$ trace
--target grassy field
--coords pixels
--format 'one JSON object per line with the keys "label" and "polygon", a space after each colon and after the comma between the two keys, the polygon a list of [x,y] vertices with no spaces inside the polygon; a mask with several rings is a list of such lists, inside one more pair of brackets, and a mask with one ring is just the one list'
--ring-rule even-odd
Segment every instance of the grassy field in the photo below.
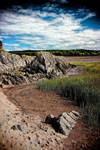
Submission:
{"label": "grassy field", "polygon": [[71,62],[71,64],[78,65],[79,66],[83,66],[83,68],[82,68],[86,73],[90,73],[95,74],[93,73],[97,74],[100,73],[100,62]]}
{"label": "grassy field", "polygon": [[55,91],[62,96],[67,98],[73,101],[74,104],[80,106],[83,113],[83,116],[89,125],[95,126],[99,125],[100,121],[100,63],[83,63],[77,62],[71,64],[80,65],[84,67],[82,68],[85,73],[84,75],[72,77],[60,79],[59,78],[48,80],[43,81],[38,84],[38,88],[42,90],[51,90]]}

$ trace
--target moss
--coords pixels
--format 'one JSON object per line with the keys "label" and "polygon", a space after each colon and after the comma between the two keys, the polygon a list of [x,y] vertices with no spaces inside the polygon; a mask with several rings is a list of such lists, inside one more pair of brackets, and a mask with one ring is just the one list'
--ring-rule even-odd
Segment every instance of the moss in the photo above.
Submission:
{"label": "moss", "polygon": [[20,75],[24,75],[24,72],[18,70],[14,72],[17,74]]}
{"label": "moss", "polygon": [[22,59],[26,60],[27,59],[32,59],[36,56],[34,56],[22,55]]}

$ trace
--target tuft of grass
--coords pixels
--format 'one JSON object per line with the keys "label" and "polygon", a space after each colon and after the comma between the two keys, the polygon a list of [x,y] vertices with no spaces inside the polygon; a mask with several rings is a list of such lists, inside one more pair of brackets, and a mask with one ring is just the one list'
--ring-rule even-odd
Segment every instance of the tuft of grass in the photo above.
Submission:
{"label": "tuft of grass", "polygon": [[32,59],[36,56],[34,56],[22,55],[22,59],[26,60],[27,59]]}

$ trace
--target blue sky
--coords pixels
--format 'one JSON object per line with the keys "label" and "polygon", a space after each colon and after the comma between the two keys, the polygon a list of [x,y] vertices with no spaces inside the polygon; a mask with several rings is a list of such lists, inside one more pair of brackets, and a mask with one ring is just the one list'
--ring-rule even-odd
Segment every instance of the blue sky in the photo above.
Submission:
{"label": "blue sky", "polygon": [[[55,4],[47,3],[41,7],[36,7],[33,5],[27,5],[27,7],[21,6],[22,5],[13,6],[12,8],[4,10],[0,10],[0,40],[2,40],[3,41],[4,49],[9,50],[24,50],[31,49],[35,50],[42,49],[83,49],[100,50],[100,19],[97,15],[95,11],[94,12],[87,8],[83,8],[71,9],[67,7],[64,9],[59,7],[59,4]],[[60,1],[64,4],[69,2],[65,0]]]}

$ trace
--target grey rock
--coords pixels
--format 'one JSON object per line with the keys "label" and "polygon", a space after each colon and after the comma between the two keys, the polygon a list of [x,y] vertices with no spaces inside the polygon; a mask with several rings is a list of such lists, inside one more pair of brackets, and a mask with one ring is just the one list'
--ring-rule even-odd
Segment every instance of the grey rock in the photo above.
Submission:
{"label": "grey rock", "polygon": [[66,60],[66,59],[62,57],[63,58],[59,58],[47,52],[41,52],[30,64],[26,65],[26,67],[24,69],[25,72],[28,72],[32,74],[37,73],[45,73],[47,78],[51,78],[66,74],[68,70],[71,66]]}
{"label": "grey rock", "polygon": [[[78,116],[76,120],[76,117],[74,121],[74,119],[72,119],[76,116],[71,112],[69,113],[64,112],[57,117],[55,117],[52,115],[48,115],[45,120],[45,123],[51,124],[52,126],[56,131],[61,133],[67,136],[68,136],[70,132],[75,125],[77,119],[80,118],[79,117],[79,113],[75,111],[76,114],[78,114]],[[70,114],[72,113],[73,114],[73,118],[69,115]]]}
{"label": "grey rock", "polygon": [[[10,85],[17,85],[22,84],[33,83],[34,81],[41,80],[47,78],[47,79],[54,78],[54,77],[66,75],[66,74],[71,66],[66,60],[66,59],[62,57],[60,58],[53,55],[47,52],[43,52],[39,53],[39,55],[35,57],[31,57],[25,56],[20,57],[19,55],[12,54],[8,52],[4,51],[1,50],[0,53],[0,87],[2,87]],[[15,72],[18,71],[19,73],[17,73]],[[2,43],[1,46],[2,48]],[[20,75],[20,71],[21,73]]]}
{"label": "grey rock", "polygon": [[79,118],[77,117],[71,112],[68,113],[68,114],[73,120],[77,120]]}
{"label": "grey rock", "polygon": [[80,115],[79,112],[73,110],[72,113],[77,117],[81,116]]}
{"label": "grey rock", "polygon": [[12,54],[8,53],[10,52],[0,51],[0,72],[12,71],[18,69],[22,67],[25,67],[26,63],[25,62],[19,55]]}
{"label": "grey rock", "polygon": [[70,117],[68,113],[64,112],[63,111],[62,116],[70,123],[68,124],[72,124],[71,125],[75,123],[75,120],[74,120]]}

